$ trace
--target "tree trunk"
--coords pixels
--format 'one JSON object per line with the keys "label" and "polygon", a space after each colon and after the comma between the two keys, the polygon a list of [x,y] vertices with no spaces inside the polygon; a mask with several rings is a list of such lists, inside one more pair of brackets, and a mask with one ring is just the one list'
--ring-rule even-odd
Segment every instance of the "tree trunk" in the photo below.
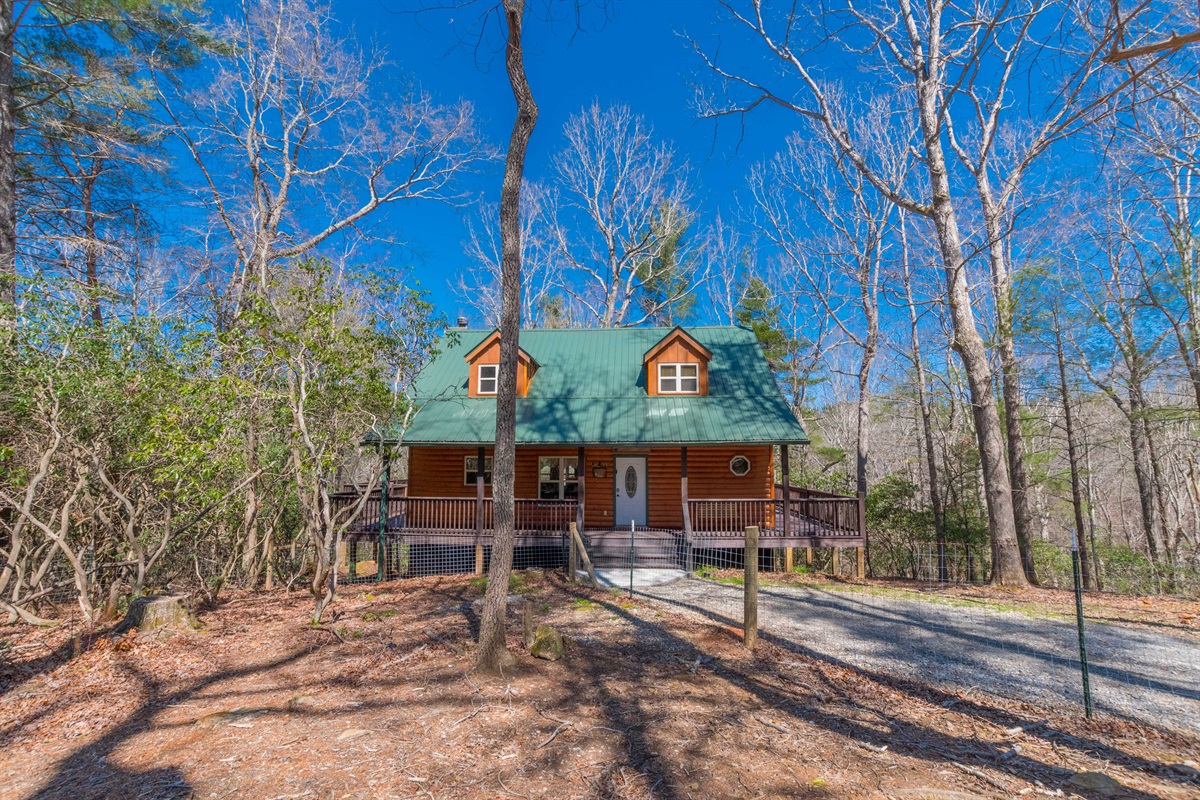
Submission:
{"label": "tree trunk", "polygon": [[16,28],[13,15],[14,0],[0,0],[0,323],[6,336],[15,324],[13,313],[16,295],[16,235],[17,203],[15,137],[16,121],[15,117],[16,105],[14,89],[14,49]]}
{"label": "tree trunk", "polygon": [[934,519],[934,528],[938,551],[938,580],[945,583],[948,579],[945,548],[946,542],[945,533],[944,510],[940,489],[932,421],[932,412],[926,392],[926,376],[921,349],[918,319],[912,288],[905,215],[901,211],[901,230],[904,286],[909,315],[911,346],[918,402],[922,420],[923,441],[927,462],[930,500]]}
{"label": "tree trunk", "polygon": [[1090,549],[1084,521],[1084,505],[1079,460],[1079,453],[1073,409],[1068,385],[1064,351],[1057,311],[1054,318],[1057,362],[1058,367],[1060,396],[1063,408],[1070,474],[1072,501],[1076,531],[1076,538],[1079,544],[1082,580],[1085,588],[1091,590],[1097,588],[1088,554]]}
{"label": "tree trunk", "polygon": [[476,668],[488,672],[499,672],[515,659],[507,649],[505,631],[508,584],[512,563],[514,536],[515,430],[515,408],[520,324],[521,264],[520,195],[526,151],[535,126],[538,112],[525,72],[521,39],[524,0],[503,0],[507,26],[506,67],[517,108],[505,165],[500,207],[500,224],[502,259],[502,309],[501,313],[499,386],[496,401],[496,428],[493,468],[493,545],[482,615]]}
{"label": "tree trunk", "polygon": [[992,281],[996,321],[994,337],[1000,368],[1002,401],[1004,406],[1006,443],[1016,537],[1021,558],[1028,582],[1037,584],[1030,543],[1031,515],[1028,496],[1029,484],[1024,458],[1025,447],[1021,427],[1022,408],[1014,332],[1015,298],[1006,249],[1003,210],[993,197],[987,165],[985,161],[975,173],[976,185],[988,240],[988,258]]}
{"label": "tree trunk", "polygon": [[1083,459],[1084,490],[1087,515],[1089,545],[1092,552],[1094,573],[1097,590],[1103,590],[1102,573],[1101,566],[1095,540],[1096,523],[1095,516],[1095,506],[1093,498],[1091,449],[1085,432],[1081,444]]}
{"label": "tree trunk", "polygon": [[[248,483],[244,504],[242,525],[244,536],[244,547],[241,560],[241,572],[243,588],[256,589],[258,574],[256,569],[259,545],[258,532],[258,520],[261,502],[258,493],[258,478]],[[246,442],[247,471],[252,474],[258,470],[258,445],[255,414],[255,408],[251,405],[248,422]]]}
{"label": "tree trunk", "polygon": [[925,140],[925,153],[932,197],[932,215],[947,281],[947,292],[954,334],[954,348],[962,361],[967,378],[980,455],[985,499],[988,513],[992,555],[992,580],[993,584],[1021,586],[1028,585],[1018,546],[1011,488],[1005,460],[1005,447],[1001,424],[994,400],[992,373],[985,344],[977,328],[967,279],[961,241],[941,139],[943,126],[939,105],[940,94],[937,82],[925,77],[917,79],[917,98],[920,121]]}
{"label": "tree trunk", "polygon": [[858,374],[858,392],[856,454],[856,479],[857,493],[866,498],[868,490],[868,464],[870,449],[870,392],[869,385],[870,375],[878,349],[879,341],[878,310],[872,305],[864,302],[864,308],[868,329]]}
{"label": "tree trunk", "polygon": [[1161,525],[1155,493],[1153,467],[1150,453],[1149,432],[1145,417],[1146,411],[1140,389],[1130,386],[1128,421],[1134,468],[1142,517],[1143,531],[1146,538],[1148,555],[1153,562],[1158,563],[1162,557]]}
{"label": "tree trunk", "polygon": [[81,189],[82,210],[84,215],[84,282],[88,291],[88,301],[92,325],[97,328],[103,327],[103,314],[100,299],[100,281],[98,272],[99,248],[96,239],[96,229],[97,217],[93,204],[94,190],[100,174],[100,159],[96,159],[90,172],[84,177]]}

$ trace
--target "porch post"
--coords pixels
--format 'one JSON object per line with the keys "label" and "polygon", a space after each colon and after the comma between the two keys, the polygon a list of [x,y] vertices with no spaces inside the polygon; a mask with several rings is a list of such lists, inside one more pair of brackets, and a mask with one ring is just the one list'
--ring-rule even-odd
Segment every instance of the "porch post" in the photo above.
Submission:
{"label": "porch post", "polygon": [[475,567],[474,572],[478,575],[483,574],[484,558],[484,548],[483,544],[484,526],[485,465],[485,448],[480,446],[477,451],[476,511],[476,519],[477,537],[475,549]]}
{"label": "porch post", "polygon": [[377,557],[377,582],[384,582],[386,574],[385,570],[386,536],[388,529],[388,509],[390,474],[390,452],[386,452],[384,456],[381,473],[380,492],[380,500]]}
{"label": "porch post", "polygon": [[859,532],[863,539],[863,544],[858,548],[857,559],[857,565],[858,577],[865,580],[867,569],[866,561],[867,549],[867,540],[865,502],[865,495],[859,491],[858,496],[857,520]]}
{"label": "porch post", "polygon": [[[780,445],[782,492],[783,490],[782,507],[783,518],[782,535],[785,540],[789,537],[791,500],[790,493],[790,459],[789,446],[785,443]],[[790,545],[785,548],[785,570],[790,573],[793,569],[794,551]]]}
{"label": "porch post", "polygon": [[692,525],[690,516],[688,482],[688,470],[687,447],[681,447],[681,490],[682,514],[685,552],[687,557],[685,567],[690,574],[692,568],[691,558],[692,552]]}
{"label": "porch post", "polygon": [[583,532],[584,528],[586,497],[586,486],[585,473],[586,469],[585,458],[585,448],[581,446],[578,448],[576,472],[578,492],[576,519],[577,529]]}
{"label": "porch post", "polygon": [[688,451],[687,447],[681,447],[681,490],[682,510],[683,528],[685,536],[690,543],[692,530],[691,525],[689,502],[688,473]]}

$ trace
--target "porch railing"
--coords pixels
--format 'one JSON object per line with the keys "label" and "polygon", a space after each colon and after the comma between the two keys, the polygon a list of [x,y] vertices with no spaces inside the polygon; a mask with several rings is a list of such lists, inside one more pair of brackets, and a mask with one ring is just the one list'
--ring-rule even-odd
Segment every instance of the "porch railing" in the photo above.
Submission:
{"label": "porch railing", "polygon": [[809,494],[793,491],[787,504],[790,517],[785,528],[785,514],[782,493],[775,500],[743,499],[688,499],[688,509],[692,531],[699,533],[717,533],[740,534],[750,525],[760,527],[760,536],[818,537],[827,538],[863,536],[862,509],[860,498],[823,494]]}
{"label": "porch railing", "polygon": [[[801,530],[819,528],[828,536],[863,536],[864,518],[863,498],[838,495],[800,487],[791,487],[788,495],[793,519]],[[776,499],[781,503],[784,496],[784,487],[780,484],[775,484]]]}
{"label": "porch railing", "polygon": [[773,529],[776,518],[776,504],[774,500],[751,499],[708,499],[698,500],[688,499],[688,508],[692,531],[708,533],[717,532],[740,533],[750,526],[757,526],[762,530]]}
{"label": "porch railing", "polygon": [[[481,524],[484,530],[490,532],[494,526],[493,499],[487,498],[480,503],[475,498],[388,497],[388,531],[414,530],[469,534],[477,532]],[[515,530],[523,532],[559,532],[565,529],[568,523],[576,519],[578,504],[576,500],[547,500],[520,498],[515,500]],[[360,534],[373,534],[379,530],[379,494],[375,492],[352,527],[352,532]],[[336,512],[358,499],[352,496],[339,494],[331,497]]]}

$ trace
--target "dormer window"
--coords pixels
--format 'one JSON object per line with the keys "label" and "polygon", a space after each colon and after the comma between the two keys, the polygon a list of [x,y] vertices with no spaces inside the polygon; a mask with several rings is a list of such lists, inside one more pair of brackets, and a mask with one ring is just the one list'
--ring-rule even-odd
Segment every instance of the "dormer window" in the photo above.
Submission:
{"label": "dormer window", "polygon": [[[468,366],[468,377],[467,388],[469,397],[494,397],[498,396],[500,350],[499,331],[493,331],[464,356]],[[540,365],[523,349],[518,349],[516,384],[516,397],[526,397],[534,374]]]}
{"label": "dormer window", "polygon": [[663,394],[699,394],[699,363],[659,363],[658,368],[658,384],[659,392]]}
{"label": "dormer window", "polygon": [[477,366],[478,372],[477,393],[480,395],[493,395],[497,394],[498,379],[498,364],[482,364]]}

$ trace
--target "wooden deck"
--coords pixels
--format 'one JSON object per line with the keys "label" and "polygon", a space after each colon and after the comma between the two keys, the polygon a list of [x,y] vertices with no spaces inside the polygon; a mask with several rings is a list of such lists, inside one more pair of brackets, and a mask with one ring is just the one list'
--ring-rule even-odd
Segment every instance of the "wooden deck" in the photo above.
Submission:
{"label": "wooden deck", "polygon": [[[688,499],[683,527],[653,530],[669,532],[693,549],[743,548],[745,527],[753,525],[760,529],[760,548],[861,547],[865,545],[864,507],[862,499],[828,494],[796,487],[776,486],[775,499]],[[430,498],[401,496],[387,497],[386,536],[401,536],[406,543],[448,546],[490,546],[493,541],[493,504],[490,498]],[[516,547],[553,546],[562,544],[570,522],[581,523],[583,512],[575,500],[555,500],[517,499],[515,509]],[[346,531],[346,539],[377,538],[381,532],[379,491],[374,493],[357,521]],[[359,495],[341,492],[333,497],[335,514],[349,507]],[[582,529],[585,535],[625,529]]]}

